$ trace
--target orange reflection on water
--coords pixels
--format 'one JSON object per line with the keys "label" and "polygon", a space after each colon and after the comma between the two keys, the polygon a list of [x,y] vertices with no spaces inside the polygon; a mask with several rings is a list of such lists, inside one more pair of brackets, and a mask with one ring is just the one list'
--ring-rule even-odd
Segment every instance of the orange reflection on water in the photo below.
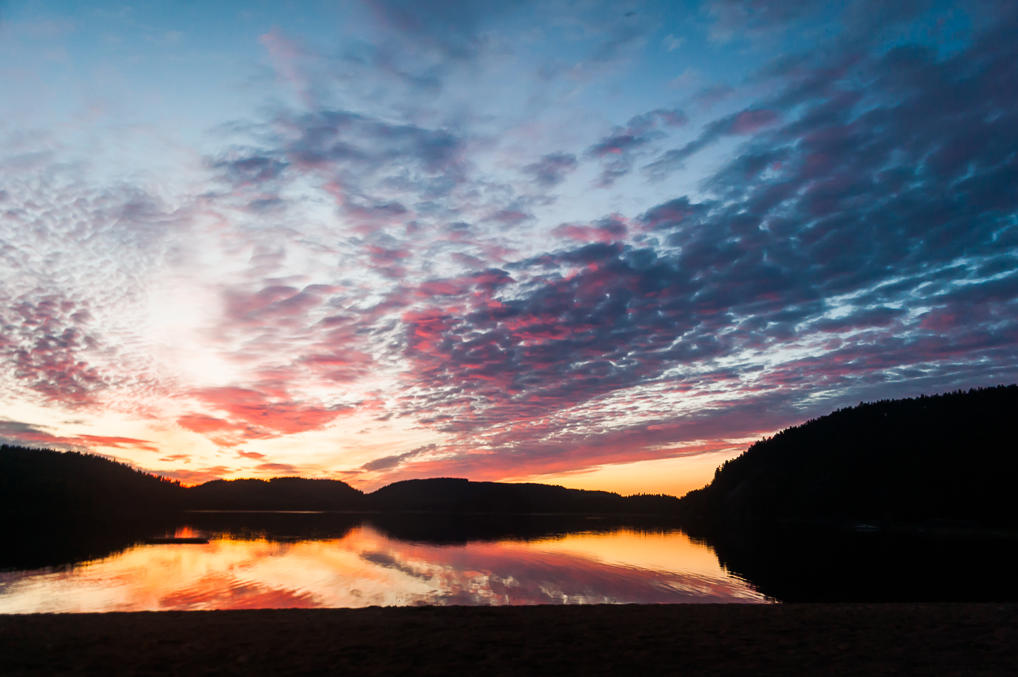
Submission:
{"label": "orange reflection on water", "polygon": [[[320,607],[349,607],[433,604],[518,604],[706,602],[757,602],[768,601],[742,580],[728,576],[709,547],[692,542],[682,532],[650,533],[622,530],[609,533],[582,533],[531,541],[470,542],[464,545],[435,545],[400,541],[362,524],[340,538],[286,542],[215,537],[207,544],[142,545],[65,571],[38,570],[0,574],[0,613]],[[202,536],[197,530],[177,531],[181,537]]]}

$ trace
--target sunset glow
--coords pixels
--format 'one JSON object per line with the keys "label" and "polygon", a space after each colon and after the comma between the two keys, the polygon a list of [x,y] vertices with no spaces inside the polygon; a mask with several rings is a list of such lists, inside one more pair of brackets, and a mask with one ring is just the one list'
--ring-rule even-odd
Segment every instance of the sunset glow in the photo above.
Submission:
{"label": "sunset glow", "polygon": [[[709,482],[715,468],[762,435],[857,402],[1018,381],[1018,9],[1016,3],[517,2],[216,3],[135,5],[0,1],[0,440],[31,446],[91,450],[192,485],[209,479],[293,475],[341,479],[364,491],[406,478],[451,476],[482,480],[535,481],[626,493],[681,493]],[[216,557],[232,558],[231,544],[220,541]]]}

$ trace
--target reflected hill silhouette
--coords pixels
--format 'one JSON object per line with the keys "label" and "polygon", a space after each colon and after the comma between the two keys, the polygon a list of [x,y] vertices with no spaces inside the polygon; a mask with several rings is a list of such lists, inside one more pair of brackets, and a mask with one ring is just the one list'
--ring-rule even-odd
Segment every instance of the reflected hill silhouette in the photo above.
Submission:
{"label": "reflected hill silhouette", "polygon": [[7,521],[4,535],[5,543],[0,549],[0,571],[23,570],[70,567],[82,562],[100,559],[114,555],[161,533],[172,532],[177,523],[174,517],[149,516],[145,519],[94,519],[67,521]]}
{"label": "reflected hill silhouette", "polygon": [[754,529],[733,529],[717,531],[695,539],[710,545],[726,569],[749,582],[762,593],[785,602],[929,602],[1018,601],[1018,578],[1013,575],[1018,566],[1018,536],[1013,532],[960,530],[956,531],[856,531],[823,527],[757,525]]}
{"label": "reflected hill silhouette", "polygon": [[438,545],[461,545],[476,541],[535,540],[557,537],[579,532],[608,532],[623,528],[631,528],[651,532],[669,531],[677,528],[673,521],[650,515],[518,514],[392,512],[367,515],[365,519],[367,523],[389,536],[398,540]]}
{"label": "reflected hill silhouette", "polygon": [[137,545],[161,540],[183,529],[200,538],[287,542],[342,539],[358,526],[369,526],[394,539],[431,545],[463,545],[475,541],[536,540],[580,532],[608,532],[621,528],[632,528],[648,532],[672,531],[675,526],[652,516],[532,514],[528,515],[401,512],[372,513],[292,511],[228,511],[186,511],[169,518],[127,522],[95,521],[66,524],[23,522],[9,534],[8,542],[0,550],[0,571],[66,567],[111,556]]}
{"label": "reflected hill silhouette", "polygon": [[180,516],[177,523],[188,527],[209,538],[223,537],[241,540],[263,539],[282,542],[343,538],[354,528],[363,522],[365,516],[353,513],[333,512],[283,512],[267,511],[249,512],[227,511],[192,511]]}

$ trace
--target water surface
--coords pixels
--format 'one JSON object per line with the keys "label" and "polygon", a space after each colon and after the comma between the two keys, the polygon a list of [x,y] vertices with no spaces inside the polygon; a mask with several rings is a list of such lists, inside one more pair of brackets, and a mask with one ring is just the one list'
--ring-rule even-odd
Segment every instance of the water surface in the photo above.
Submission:
{"label": "water surface", "polygon": [[764,602],[768,599],[743,580],[727,572],[710,547],[693,541],[680,531],[645,531],[629,528],[549,534],[525,538],[498,536],[490,540],[467,539],[462,542],[436,542],[432,539],[400,538],[365,521],[335,529],[309,530],[300,516],[291,515],[288,529],[257,530],[258,517],[248,519],[243,527],[229,529],[188,526],[174,530],[177,537],[208,537],[207,544],[136,544],[110,555],[65,566],[0,572],[0,613],[336,607],[360,607],[376,605],[490,605],[726,602]]}

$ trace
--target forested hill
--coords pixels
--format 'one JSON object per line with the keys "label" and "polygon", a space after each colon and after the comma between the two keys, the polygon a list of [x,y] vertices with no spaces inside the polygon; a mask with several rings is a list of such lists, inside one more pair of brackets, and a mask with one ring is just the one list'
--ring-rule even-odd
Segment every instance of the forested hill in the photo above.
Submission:
{"label": "forested hill", "polygon": [[182,507],[185,491],[178,483],[137,470],[127,465],[96,455],[1,445],[0,450],[0,513],[16,513],[26,517],[38,518],[53,517],[78,520],[100,517],[126,517],[177,511]]}
{"label": "forested hill", "polygon": [[672,514],[679,502],[672,496],[644,495],[624,497],[612,492],[569,489],[560,486],[526,483],[473,482],[458,478],[433,478],[398,482],[382,488],[367,496],[369,506],[373,509],[454,513],[597,513]]}
{"label": "forested hill", "polygon": [[711,484],[680,499],[680,511],[691,524],[726,526],[769,523],[894,522],[961,522],[992,526],[1018,526],[1018,509],[1013,497],[1018,479],[1018,446],[1014,424],[1018,413],[1018,386],[1012,385],[932,396],[860,404],[782,431],[751,446],[745,453],[719,467]]}

